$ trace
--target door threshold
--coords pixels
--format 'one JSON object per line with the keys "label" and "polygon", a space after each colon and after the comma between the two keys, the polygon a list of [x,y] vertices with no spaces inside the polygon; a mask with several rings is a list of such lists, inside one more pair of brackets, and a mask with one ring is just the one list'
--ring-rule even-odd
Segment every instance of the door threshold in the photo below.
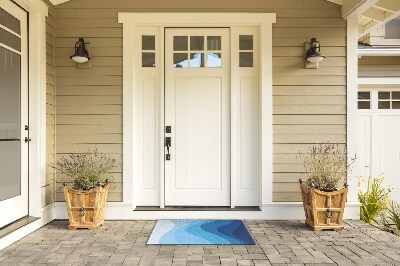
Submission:
{"label": "door threshold", "polygon": [[231,208],[232,207],[213,207],[191,206],[169,206],[162,208],[154,206],[138,206],[133,210],[136,211],[261,211],[259,206],[247,206]]}
{"label": "door threshold", "polygon": [[39,219],[38,217],[26,216],[4,227],[0,228],[0,239],[6,236],[23,227]]}

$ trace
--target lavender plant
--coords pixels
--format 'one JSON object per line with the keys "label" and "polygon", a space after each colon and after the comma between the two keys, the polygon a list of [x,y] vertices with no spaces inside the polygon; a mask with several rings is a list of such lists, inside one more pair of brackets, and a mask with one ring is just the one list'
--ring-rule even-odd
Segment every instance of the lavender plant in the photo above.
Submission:
{"label": "lavender plant", "polygon": [[348,163],[347,156],[347,151],[343,148],[342,150],[338,144],[320,143],[320,144],[311,146],[310,148],[303,152],[299,152],[299,156],[302,160],[303,174],[306,178],[306,183],[324,191],[334,191],[343,187],[347,181],[347,175],[351,170],[351,166],[354,162],[356,158],[352,158]]}
{"label": "lavender plant", "polygon": [[97,186],[105,179],[109,172],[116,165],[116,160],[110,157],[99,152],[97,148],[91,150],[90,149],[86,152],[80,153],[71,153],[67,156],[62,156],[52,167],[61,173],[66,175],[74,184],[74,188],[77,189],[89,190]]}

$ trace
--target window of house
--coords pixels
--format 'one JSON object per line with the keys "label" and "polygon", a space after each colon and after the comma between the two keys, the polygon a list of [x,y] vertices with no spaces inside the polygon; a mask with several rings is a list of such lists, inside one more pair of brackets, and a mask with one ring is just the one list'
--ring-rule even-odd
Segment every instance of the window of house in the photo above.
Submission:
{"label": "window of house", "polygon": [[155,56],[156,52],[155,47],[155,36],[153,35],[143,35],[142,38],[142,67],[154,67],[156,66],[155,61]]}
{"label": "window of house", "polygon": [[358,109],[371,109],[371,92],[367,91],[362,91],[358,92]]}

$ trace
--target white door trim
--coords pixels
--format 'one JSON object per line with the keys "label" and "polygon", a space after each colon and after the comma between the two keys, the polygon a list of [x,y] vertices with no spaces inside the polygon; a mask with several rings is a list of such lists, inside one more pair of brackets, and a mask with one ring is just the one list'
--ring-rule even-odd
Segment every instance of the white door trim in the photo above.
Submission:
{"label": "white door trim", "polygon": [[28,69],[29,73],[29,126],[30,128],[29,135],[32,140],[29,144],[29,184],[28,188],[29,194],[29,216],[43,217],[42,194],[42,187],[45,183],[46,161],[46,48],[46,27],[45,18],[48,14],[48,7],[40,0],[13,0],[28,12],[29,24],[28,30],[29,32],[29,65]]}
{"label": "white door trim", "polygon": [[[261,111],[261,180],[262,184],[260,188],[262,191],[259,204],[272,202],[272,79],[272,24],[276,22],[276,14],[272,13],[130,13],[120,12],[118,16],[119,23],[123,23],[123,139],[123,203],[131,204],[134,209],[136,205],[134,197],[134,187],[141,172],[141,147],[139,142],[141,130],[139,115],[135,109],[139,100],[135,95],[135,66],[141,63],[139,59],[134,56],[137,48],[135,44],[135,26],[158,26],[162,32],[165,27],[222,27],[245,26],[258,26],[260,30],[260,59],[260,65]],[[164,64],[163,60],[164,56],[162,46],[160,69],[161,84],[164,84]],[[164,205],[162,196],[160,206]],[[161,128],[164,128],[163,122]]]}

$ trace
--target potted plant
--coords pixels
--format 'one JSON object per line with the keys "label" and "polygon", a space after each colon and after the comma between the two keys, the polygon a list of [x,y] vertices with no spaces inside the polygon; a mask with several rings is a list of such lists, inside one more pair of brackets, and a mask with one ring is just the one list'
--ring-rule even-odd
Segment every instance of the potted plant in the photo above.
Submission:
{"label": "potted plant", "polygon": [[311,147],[308,151],[299,153],[304,171],[306,179],[305,183],[302,179],[299,180],[306,220],[305,223],[313,230],[333,229],[339,232],[343,227],[341,224],[348,191],[347,176],[350,170],[351,166],[355,159],[351,159],[349,163],[347,160],[347,153],[344,149],[340,149],[339,144],[324,144],[322,143]]}
{"label": "potted plant", "polygon": [[53,167],[62,174],[63,174],[73,183],[72,187],[68,187],[64,182],[64,193],[70,224],[68,228],[71,230],[75,230],[79,228],[96,229],[104,223],[103,217],[104,207],[106,201],[109,188],[109,179],[107,179],[110,170],[115,166],[116,160],[109,157],[98,152],[97,148],[83,153],[71,153],[67,156],[61,157]]}

